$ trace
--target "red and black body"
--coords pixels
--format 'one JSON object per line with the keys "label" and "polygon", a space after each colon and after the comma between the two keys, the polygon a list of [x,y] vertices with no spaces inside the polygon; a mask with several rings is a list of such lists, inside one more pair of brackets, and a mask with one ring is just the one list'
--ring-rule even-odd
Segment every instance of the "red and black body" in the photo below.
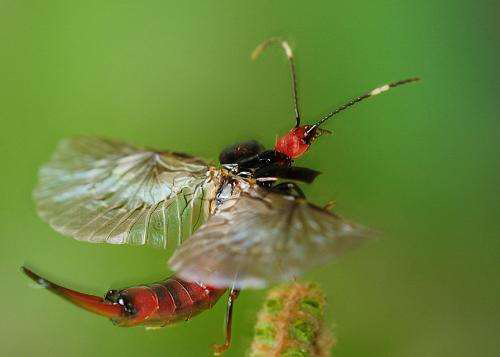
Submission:
{"label": "red and black body", "polygon": [[82,293],[63,287],[45,279],[23,266],[22,271],[38,284],[39,284],[76,305],[94,313],[108,317],[118,326],[137,326],[160,327],[180,321],[187,320],[203,311],[211,308],[219,299],[225,293],[226,289],[214,288],[195,282],[188,282],[172,276],[160,282],[151,284],[135,286],[120,290],[109,290],[103,298]]}
{"label": "red and black body", "polygon": [[[321,172],[309,168],[293,166],[293,157],[286,154],[275,149],[264,150],[264,147],[255,140],[249,141],[230,146],[222,151],[219,157],[220,164],[234,174],[245,177],[251,177],[257,180],[257,182],[263,186],[269,186],[266,178],[272,177],[278,179],[286,179],[311,183]],[[264,181],[259,181],[259,179],[265,179]]]}

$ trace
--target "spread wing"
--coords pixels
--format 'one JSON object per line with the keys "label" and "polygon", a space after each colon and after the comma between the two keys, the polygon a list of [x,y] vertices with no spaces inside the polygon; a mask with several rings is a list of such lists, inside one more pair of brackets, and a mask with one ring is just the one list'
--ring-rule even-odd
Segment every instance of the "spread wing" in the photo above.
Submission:
{"label": "spread wing", "polygon": [[368,234],[367,230],[360,226],[346,221],[332,213],[309,203],[302,199],[268,192],[263,196],[252,196],[247,193],[223,203],[219,210],[190,238],[179,247],[169,262],[172,269],[182,278],[193,281],[201,281],[209,285],[220,287],[255,288],[261,288],[270,283],[290,280],[312,266],[323,263],[339,255],[348,249],[359,244]]}
{"label": "spread wing", "polygon": [[34,194],[39,215],[57,231],[83,241],[94,242],[105,242],[117,244],[151,244],[165,248],[168,238],[175,237],[180,241],[194,231],[209,215],[210,198],[215,195],[215,185],[208,165],[202,160],[185,155],[171,152],[162,152],[137,148],[127,144],[98,138],[82,137],[61,141],[51,160],[40,169],[39,182]]}

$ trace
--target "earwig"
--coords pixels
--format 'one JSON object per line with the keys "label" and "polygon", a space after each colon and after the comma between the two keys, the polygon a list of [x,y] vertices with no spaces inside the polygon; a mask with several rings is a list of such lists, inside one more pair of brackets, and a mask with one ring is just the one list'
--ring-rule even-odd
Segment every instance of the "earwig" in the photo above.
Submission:
{"label": "earwig", "polygon": [[[26,267],[22,267],[22,271],[35,282],[74,304],[86,310],[102,316],[108,317],[116,325],[124,327],[138,326],[153,327],[162,327],[180,321],[185,321],[198,314],[213,307],[227,289],[210,287],[198,282],[188,282],[173,276],[157,283],[140,285],[118,290],[109,290],[103,298],[75,291],[56,284],[36,274]],[[228,311],[226,317],[226,338],[224,344],[215,346],[216,353],[220,354],[230,347],[231,338],[232,309],[239,290],[231,290],[228,299]]]}

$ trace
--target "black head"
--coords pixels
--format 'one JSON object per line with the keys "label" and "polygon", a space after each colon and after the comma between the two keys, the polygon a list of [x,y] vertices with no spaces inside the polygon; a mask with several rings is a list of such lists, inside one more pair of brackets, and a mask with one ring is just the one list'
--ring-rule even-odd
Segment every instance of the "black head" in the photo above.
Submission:
{"label": "black head", "polygon": [[132,302],[131,299],[125,291],[111,290],[109,290],[106,294],[104,299],[112,303],[120,305],[123,307],[123,311],[128,315],[134,315],[137,311]]}

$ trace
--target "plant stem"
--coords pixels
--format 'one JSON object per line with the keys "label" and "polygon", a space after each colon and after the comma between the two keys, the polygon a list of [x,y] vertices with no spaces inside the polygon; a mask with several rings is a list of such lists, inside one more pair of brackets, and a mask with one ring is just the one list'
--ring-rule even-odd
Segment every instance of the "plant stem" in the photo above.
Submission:
{"label": "plant stem", "polygon": [[275,288],[270,291],[262,309],[259,313],[257,322],[255,326],[255,335],[250,351],[250,357],[276,356],[295,357],[330,357],[330,351],[334,343],[330,330],[324,325],[324,311],[326,303],[325,296],[317,284],[309,283],[294,283]]}

